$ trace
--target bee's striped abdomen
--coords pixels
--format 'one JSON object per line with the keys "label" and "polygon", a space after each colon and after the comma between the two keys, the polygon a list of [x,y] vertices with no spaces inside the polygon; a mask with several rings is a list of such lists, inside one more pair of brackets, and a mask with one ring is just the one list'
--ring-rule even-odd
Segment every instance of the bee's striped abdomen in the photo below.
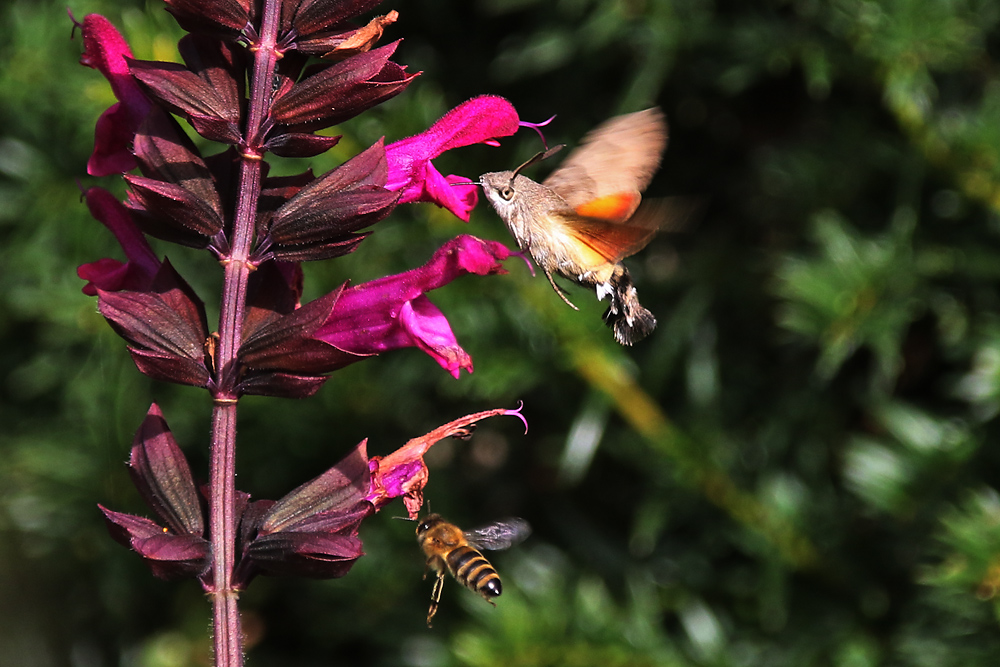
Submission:
{"label": "bee's striped abdomen", "polygon": [[478,551],[471,547],[462,545],[448,553],[446,562],[456,580],[481,595],[486,599],[499,596],[502,592],[501,581],[496,571],[486,558]]}

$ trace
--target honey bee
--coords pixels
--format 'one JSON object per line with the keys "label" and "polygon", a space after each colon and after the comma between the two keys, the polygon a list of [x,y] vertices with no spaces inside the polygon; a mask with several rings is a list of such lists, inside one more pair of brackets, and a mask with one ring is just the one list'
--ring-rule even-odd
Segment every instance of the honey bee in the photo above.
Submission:
{"label": "honey bee", "polygon": [[416,528],[417,541],[427,558],[424,579],[429,571],[433,571],[436,576],[427,617],[427,626],[432,627],[432,620],[438,609],[446,571],[450,573],[457,581],[478,594],[495,606],[492,598],[498,597],[502,591],[501,580],[495,569],[479,550],[503,550],[525,539],[531,531],[528,523],[522,519],[512,518],[469,531],[465,531],[436,514],[430,514]]}

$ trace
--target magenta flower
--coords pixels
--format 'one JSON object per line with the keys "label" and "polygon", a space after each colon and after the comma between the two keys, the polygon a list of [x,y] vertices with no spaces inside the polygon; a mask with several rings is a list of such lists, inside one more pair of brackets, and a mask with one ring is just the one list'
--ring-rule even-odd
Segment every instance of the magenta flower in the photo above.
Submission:
{"label": "magenta flower", "polygon": [[106,190],[96,187],[86,190],[85,197],[92,215],[113,233],[124,251],[127,259],[125,263],[107,257],[78,267],[78,276],[88,282],[83,289],[84,294],[96,297],[98,289],[108,292],[125,290],[142,291],[150,285],[161,266],[161,262],[148,243],[144,235],[135,224],[128,209]]}
{"label": "magenta flower", "polygon": [[478,201],[477,187],[473,185],[452,186],[452,183],[469,182],[468,178],[452,175],[445,177],[432,165],[431,160],[450,149],[481,143],[496,145],[495,138],[514,135],[519,126],[518,115],[512,104],[504,98],[489,95],[473,98],[454,108],[423,133],[390,144],[385,149],[389,167],[389,176],[386,188],[391,191],[403,191],[399,204],[422,201],[434,203],[450,211],[459,218],[468,223],[470,213]]}
{"label": "magenta flower", "polygon": [[460,276],[468,274],[489,275],[507,273],[500,263],[515,253],[498,242],[479,239],[469,235],[460,235],[442,246],[427,264],[407,272],[387,277],[345,289],[337,301],[330,317],[313,336],[338,348],[359,355],[369,355],[403,347],[415,346],[427,353],[458,379],[461,368],[472,372],[472,359],[459,345],[444,314],[425,296],[426,292],[443,286]]}
{"label": "magenta flower", "polygon": [[90,175],[99,176],[124,173],[135,168],[136,163],[130,149],[134,137],[139,127],[151,108],[150,102],[130,73],[126,59],[133,56],[126,41],[107,19],[97,14],[89,14],[80,25],[84,44],[84,51],[80,60],[81,64],[98,70],[107,78],[118,102],[107,109],[99,118],[96,125],[94,150],[88,162],[87,170]]}
{"label": "magenta flower", "polygon": [[385,457],[374,456],[367,462],[370,473],[369,489],[365,499],[372,504],[377,511],[394,498],[401,497],[411,519],[416,517],[423,503],[423,490],[428,481],[429,473],[423,459],[428,450],[435,444],[446,437],[467,438],[471,436],[474,424],[489,417],[504,415],[518,417],[524,424],[526,434],[529,425],[518,407],[518,410],[495,409],[468,415],[443,425],[423,436],[412,439],[403,446]]}

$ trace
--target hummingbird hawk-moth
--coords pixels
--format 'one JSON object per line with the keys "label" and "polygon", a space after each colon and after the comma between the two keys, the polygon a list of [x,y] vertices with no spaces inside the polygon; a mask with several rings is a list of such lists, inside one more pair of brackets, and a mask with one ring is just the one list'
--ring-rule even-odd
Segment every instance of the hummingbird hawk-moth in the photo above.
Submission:
{"label": "hummingbird hawk-moth", "polygon": [[523,169],[554,153],[559,147],[542,152],[513,171],[485,173],[478,180],[487,197],[522,249],[527,251],[544,272],[559,297],[576,309],[554,279],[554,273],[595,290],[598,299],[610,298],[604,319],[621,345],[631,345],[650,334],[657,324],[654,315],[640,304],[632,279],[622,260],[645,248],[665,219],[661,205],[640,205],[641,195],[658,168],[667,142],[667,126],[662,112],[655,108],[612,118],[588,133],[581,143],[553,173],[540,184],[520,174]]}

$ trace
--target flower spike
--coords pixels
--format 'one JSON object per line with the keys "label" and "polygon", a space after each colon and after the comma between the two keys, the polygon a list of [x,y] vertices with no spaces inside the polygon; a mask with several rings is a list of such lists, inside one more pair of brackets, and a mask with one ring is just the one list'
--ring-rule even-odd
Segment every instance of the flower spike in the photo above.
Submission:
{"label": "flower spike", "polygon": [[[410,441],[386,456],[368,457],[366,439],[325,472],[275,500],[255,499],[235,488],[239,399],[248,394],[301,398],[315,393],[334,370],[403,346],[419,348],[456,378],[474,368],[444,313],[430,300],[430,292],[466,275],[501,275],[510,256],[526,257],[500,243],[462,234],[444,243],[422,267],[358,284],[348,281],[305,303],[301,262],[335,258],[353,251],[398,204],[429,200],[465,221],[478,200],[477,185],[462,176],[440,174],[431,162],[447,150],[481,143],[491,145],[527,126],[542,136],[543,123],[521,122],[511,102],[496,96],[478,96],[455,107],[422,133],[385,145],[383,138],[323,174],[272,172],[268,157],[313,157],[341,141],[328,130],[403,91],[418,76],[392,60],[400,40],[378,45],[400,14],[394,11],[372,18],[377,0],[166,0],[167,9],[187,33],[177,46],[183,63],[136,60],[120,33],[103,17],[92,14],[79,23],[85,47],[80,62],[106,77],[117,100],[99,119],[87,172],[94,176],[121,175],[128,189],[125,201],[96,186],[84,192],[89,211],[114,234],[125,260],[104,258],[78,267],[85,293],[97,297],[97,309],[125,345],[139,371],[154,379],[206,389],[213,402],[207,485],[199,487],[159,408],[153,404],[135,437],[128,466],[135,485],[152,512],[149,518],[101,508],[112,537],[138,553],[158,577],[195,577],[211,596],[216,665],[240,667],[244,649],[236,599],[256,575],[286,575],[328,578],[344,576],[364,553],[358,526],[393,499],[401,498],[411,518],[419,512],[430,473],[423,459],[431,446],[447,437],[469,438],[479,420],[494,416],[515,416],[528,428],[522,405],[469,414]],[[205,250],[221,272],[217,331],[209,324],[207,303],[148,239]]]}

